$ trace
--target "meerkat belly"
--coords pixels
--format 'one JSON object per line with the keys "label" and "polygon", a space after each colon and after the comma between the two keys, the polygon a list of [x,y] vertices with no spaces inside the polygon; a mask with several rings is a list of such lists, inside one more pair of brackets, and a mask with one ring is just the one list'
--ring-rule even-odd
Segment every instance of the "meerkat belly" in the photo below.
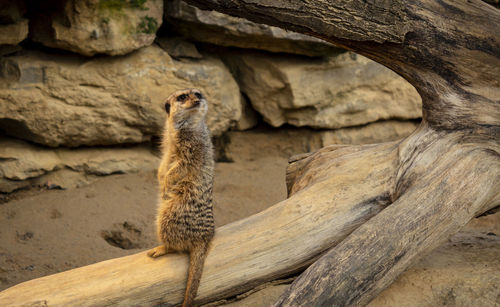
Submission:
{"label": "meerkat belly", "polygon": [[[190,183],[180,182],[169,187],[169,199],[164,200],[159,216],[161,220],[159,222],[161,239],[172,244],[178,244],[183,245],[183,242],[192,242],[205,241],[213,236],[214,228],[214,224],[212,202],[212,189],[211,185],[194,185]],[[179,246],[180,250],[185,247]]]}

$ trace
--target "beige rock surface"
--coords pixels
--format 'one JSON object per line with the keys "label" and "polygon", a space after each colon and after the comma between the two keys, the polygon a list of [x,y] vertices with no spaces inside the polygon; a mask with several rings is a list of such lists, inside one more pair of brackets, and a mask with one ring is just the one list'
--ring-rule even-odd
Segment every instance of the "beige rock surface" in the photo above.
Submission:
{"label": "beige rock surface", "polygon": [[178,37],[160,37],[156,39],[157,44],[168,53],[171,57],[176,58],[183,58],[200,59],[204,56],[199,52],[194,44],[182,38]]}
{"label": "beige rock surface", "polygon": [[179,0],[165,2],[165,15],[168,21],[176,31],[192,40],[209,43],[221,46],[226,46],[264,50],[274,52],[282,52],[312,56],[322,56],[327,54],[338,53],[341,49],[319,39],[279,28],[255,23],[242,18],[234,17],[214,11],[204,11]]}
{"label": "beige rock surface", "polygon": [[242,114],[240,119],[237,123],[235,128],[238,130],[247,130],[252,128],[256,126],[259,122],[259,116],[256,111],[252,108],[250,103],[246,99],[242,97],[241,101],[242,105]]}
{"label": "beige rock surface", "polygon": [[164,122],[164,101],[170,93],[180,88],[198,87],[208,97],[209,107],[207,122],[212,134],[219,135],[235,123],[241,116],[240,92],[238,86],[225,66],[218,58],[208,57],[195,61],[175,61],[156,44],[122,57],[98,57],[91,59],[71,54],[57,55],[32,51],[24,51],[14,56],[4,57],[0,64],[0,68],[7,72],[0,81],[0,129],[11,135],[49,146],[109,145],[127,143],[137,143],[148,141],[152,135],[159,135]]}
{"label": "beige rock surface", "polygon": [[55,149],[38,146],[20,140],[3,137],[0,141],[0,192],[4,193],[34,185],[45,186],[50,189],[57,188],[68,188],[81,186],[90,182],[97,176],[153,170],[158,167],[159,159],[151,150],[150,146],[142,145],[125,148],[85,148],[75,149],[61,148]]}
{"label": "beige rock surface", "polygon": [[22,20],[17,22],[17,23],[5,25],[0,25],[0,45],[4,44],[9,45],[15,45],[19,43],[25,39],[28,35],[28,22],[27,18]]}
{"label": "beige rock surface", "polygon": [[385,119],[412,119],[421,117],[421,100],[416,91],[409,83],[391,71],[379,64],[353,53],[344,53],[338,56],[314,60],[291,56],[287,57],[254,53],[228,55],[226,61],[232,69],[241,89],[249,98],[254,109],[263,115],[264,120],[276,128],[287,123],[296,126],[308,126],[318,128],[337,128],[355,126]]}
{"label": "beige rock surface", "polygon": [[[277,301],[280,296],[289,286],[289,284],[281,284],[267,287],[254,293],[252,293],[247,296],[243,295],[242,299],[222,305],[228,307],[267,307],[272,306],[273,302]],[[219,304],[214,304],[215,306],[219,306]]]}
{"label": "beige rock surface", "polygon": [[26,11],[26,3],[22,0],[16,1],[0,1],[0,45],[15,45],[19,43],[25,39],[28,35],[28,19],[23,18]]}
{"label": "beige rock surface", "polygon": [[142,47],[152,44],[155,38],[156,30],[162,25],[163,9],[163,0],[148,0],[143,3],[139,1],[101,1],[97,0],[79,1],[64,0],[56,6],[51,2],[38,4],[37,13],[32,18],[33,25],[29,34],[33,40],[50,47],[68,50],[89,56],[102,53],[113,55],[123,55]]}
{"label": "beige rock surface", "polygon": [[401,139],[407,136],[417,128],[418,123],[410,121],[402,121],[389,120],[385,121],[380,121],[361,126],[322,131],[320,132],[321,146],[322,147],[334,144],[366,144],[379,143]]}

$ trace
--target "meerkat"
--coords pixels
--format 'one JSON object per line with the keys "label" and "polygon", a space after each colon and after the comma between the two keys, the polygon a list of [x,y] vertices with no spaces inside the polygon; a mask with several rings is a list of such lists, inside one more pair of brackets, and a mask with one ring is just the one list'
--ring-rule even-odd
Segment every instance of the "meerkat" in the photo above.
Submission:
{"label": "meerkat", "polygon": [[205,123],[205,116],[207,112],[207,101],[198,89],[187,89],[174,92],[168,97],[165,104],[166,118],[162,142],[162,157],[158,172],[158,178],[160,190],[160,199],[157,215],[157,235],[161,245],[149,251],[147,255],[154,258],[161,256],[171,251],[188,252],[190,257],[188,276],[182,307],[190,306],[196,296],[209,244],[214,234],[214,224],[212,200],[214,165],[213,149],[209,131]]}

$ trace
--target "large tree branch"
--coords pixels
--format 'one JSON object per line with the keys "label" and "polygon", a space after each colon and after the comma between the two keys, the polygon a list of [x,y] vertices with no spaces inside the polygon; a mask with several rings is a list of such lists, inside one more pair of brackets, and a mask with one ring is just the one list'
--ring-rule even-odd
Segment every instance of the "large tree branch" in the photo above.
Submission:
{"label": "large tree branch", "polygon": [[[393,195],[395,202],[361,226],[307,269],[280,298],[276,306],[361,306],[366,304],[386,287],[411,264],[454,234],[472,218],[482,212],[499,204],[500,200],[500,161],[497,147],[494,142],[479,149],[462,132],[444,135],[423,129],[422,134],[416,133],[413,137],[418,137],[420,144],[426,144],[413,154],[419,159],[413,159],[412,173],[401,177],[405,179],[398,183]],[[424,173],[425,165],[432,165],[431,169]]]}
{"label": "large tree branch", "polygon": [[281,1],[263,0],[259,1],[229,0],[189,0],[185,1],[204,9],[215,10],[232,15],[246,18],[255,22],[271,25],[294,31],[317,36],[329,40],[340,39],[382,43],[387,42],[402,43],[407,32],[407,18],[404,9],[405,2],[385,1],[369,1],[353,0],[327,1],[323,0],[309,1],[294,0],[290,1]]}

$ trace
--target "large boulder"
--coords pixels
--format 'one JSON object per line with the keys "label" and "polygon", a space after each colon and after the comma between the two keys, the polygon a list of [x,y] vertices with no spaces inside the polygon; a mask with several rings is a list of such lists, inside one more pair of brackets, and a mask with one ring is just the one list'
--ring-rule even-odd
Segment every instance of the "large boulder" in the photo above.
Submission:
{"label": "large boulder", "polygon": [[159,135],[165,119],[164,103],[167,96],[176,89],[197,87],[208,97],[209,105],[207,123],[213,135],[220,135],[239,120],[241,113],[241,98],[238,86],[225,66],[219,59],[210,57],[195,61],[175,61],[156,44],[122,57],[101,57],[90,59],[73,54],[57,55],[31,51],[24,51],[13,56],[5,57],[0,61],[0,71],[4,72],[0,77],[0,129],[13,136],[53,147],[62,146],[74,147],[84,145],[107,145],[127,143],[138,143],[150,140],[151,136]]}
{"label": "large boulder", "polygon": [[73,51],[88,56],[101,53],[112,55],[122,55],[153,43],[157,29],[162,25],[163,9],[163,0],[127,1],[114,1],[92,0],[81,1],[63,0],[56,3],[52,1],[42,1],[35,3],[36,7],[29,9],[34,14],[31,18],[30,38],[47,46]]}
{"label": "large boulder", "polygon": [[28,33],[28,20],[22,17],[26,11],[26,6],[24,1],[0,1],[0,45],[15,45],[21,42],[27,37]]}
{"label": "large boulder", "polygon": [[386,119],[413,119],[421,117],[421,100],[415,89],[402,78],[383,66],[364,57],[349,52],[335,56],[319,59],[311,59],[302,57],[252,53],[239,54],[229,53],[225,58],[232,70],[242,90],[250,100],[253,108],[261,114],[266,122],[277,128],[285,123],[297,126],[308,126],[316,128],[337,128],[355,126]]}
{"label": "large boulder", "polygon": [[338,53],[340,49],[322,40],[305,35],[275,27],[255,23],[242,18],[234,17],[214,11],[204,11],[179,0],[174,0],[165,2],[165,16],[167,20],[172,26],[173,29],[184,36],[196,41],[209,43],[221,46],[226,46],[257,49],[275,52],[282,52],[312,56],[322,56],[327,54]]}
{"label": "large boulder", "polygon": [[153,153],[150,147],[142,145],[120,148],[85,148],[77,149],[59,148],[55,149],[34,145],[18,139],[3,137],[0,141],[0,193],[7,193],[22,188],[26,188],[32,185],[43,186],[50,188],[68,188],[80,186],[87,184],[98,176],[123,173],[143,172],[156,169],[160,159]]}

